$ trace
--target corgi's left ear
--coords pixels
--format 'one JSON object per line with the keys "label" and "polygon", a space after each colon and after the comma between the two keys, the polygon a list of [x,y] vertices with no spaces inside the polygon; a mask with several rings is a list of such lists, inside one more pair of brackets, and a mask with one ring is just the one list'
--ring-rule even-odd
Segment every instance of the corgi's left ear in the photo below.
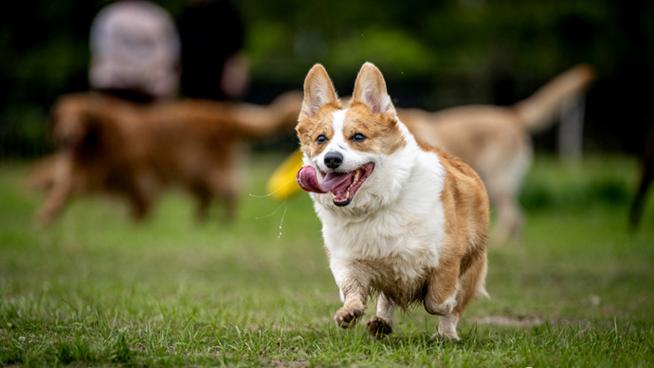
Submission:
{"label": "corgi's left ear", "polygon": [[361,68],[356,79],[352,98],[352,102],[358,102],[363,103],[369,107],[374,113],[395,114],[395,110],[390,97],[387,92],[386,83],[380,70],[372,63],[366,61]]}

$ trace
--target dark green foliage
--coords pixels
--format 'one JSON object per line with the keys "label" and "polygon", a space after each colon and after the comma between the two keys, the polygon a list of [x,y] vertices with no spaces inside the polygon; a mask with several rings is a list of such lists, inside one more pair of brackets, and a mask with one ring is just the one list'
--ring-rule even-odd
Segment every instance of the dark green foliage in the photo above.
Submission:
{"label": "dark green foliage", "polygon": [[[595,66],[605,81],[604,92],[612,94],[618,89],[622,95],[640,81],[649,81],[654,60],[654,3],[644,1],[622,2],[607,0],[548,1],[454,0],[428,1],[420,0],[386,1],[367,0],[353,1],[338,0],[321,2],[288,0],[273,1],[245,0],[238,3],[248,25],[247,50],[252,66],[252,86],[248,99],[266,102],[283,89],[300,88],[306,71],[315,61],[324,63],[334,78],[341,93],[349,95],[355,73],[364,61],[373,61],[383,69],[399,106],[419,106],[433,109],[468,103],[512,103],[526,96],[547,80],[576,63],[587,62]],[[33,156],[49,149],[45,127],[50,106],[60,94],[87,89],[88,33],[93,17],[108,1],[59,0],[55,1],[14,2],[0,13],[0,156],[19,154]],[[614,123],[603,98],[597,112],[588,116],[600,122],[586,125],[607,135],[605,124]],[[159,2],[175,16],[184,7],[185,0],[168,0]],[[640,114],[628,123],[642,126]],[[633,99],[626,96],[623,104],[633,106]]]}

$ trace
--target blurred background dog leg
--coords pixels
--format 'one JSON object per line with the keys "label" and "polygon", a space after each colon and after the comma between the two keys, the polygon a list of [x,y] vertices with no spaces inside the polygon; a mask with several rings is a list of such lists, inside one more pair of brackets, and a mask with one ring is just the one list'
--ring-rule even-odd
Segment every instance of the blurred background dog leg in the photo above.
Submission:
{"label": "blurred background dog leg", "polygon": [[238,193],[236,189],[227,189],[221,193],[220,197],[218,197],[222,200],[224,207],[224,215],[225,219],[229,222],[234,222],[236,218],[237,214],[238,204]]}
{"label": "blurred background dog leg", "polygon": [[502,191],[491,194],[492,201],[496,215],[496,221],[490,239],[492,245],[503,245],[509,242],[520,243],[520,238],[522,227],[524,221],[520,207],[516,199],[511,193]]}
{"label": "blurred background dog leg", "polygon": [[497,160],[494,165],[487,165],[484,167],[491,167],[495,166],[493,175],[484,175],[484,172],[480,172],[481,177],[486,179],[485,183],[491,202],[491,212],[495,214],[495,222],[490,239],[491,245],[503,245],[509,242],[521,244],[521,232],[524,220],[519,202],[519,195],[523,180],[529,168],[532,154],[530,146],[525,145],[516,155],[506,160]]}
{"label": "blurred background dog leg", "polygon": [[[231,222],[236,219],[238,202],[239,185],[239,181],[235,172],[232,168],[226,167],[228,168],[216,169],[207,175],[207,187],[210,198],[214,196],[220,200],[224,207],[224,216],[227,221]],[[204,211],[208,211],[209,202],[206,203],[207,209]]]}
{"label": "blurred background dog leg", "polygon": [[133,175],[134,177],[133,182],[128,185],[125,195],[130,204],[131,216],[134,221],[141,221],[147,218],[151,211],[152,205],[157,191],[153,180],[149,177],[147,173],[137,171]]}
{"label": "blurred background dog leg", "polygon": [[203,222],[207,220],[210,206],[212,198],[212,194],[209,188],[203,183],[198,183],[191,186],[190,190],[192,195],[195,199],[197,203],[196,213],[196,220],[199,222]]}
{"label": "blurred background dog leg", "polygon": [[642,216],[644,204],[646,201],[646,196],[650,185],[654,178],[654,128],[651,128],[642,161],[641,160],[640,178],[638,188],[631,205],[630,212],[630,227],[635,230],[639,225]]}
{"label": "blurred background dog leg", "polygon": [[30,190],[48,192],[54,184],[55,173],[54,172],[58,160],[63,159],[59,153],[54,153],[39,160],[30,166],[25,182],[26,188]]}
{"label": "blurred background dog leg", "polygon": [[52,175],[51,184],[45,202],[37,214],[37,220],[41,226],[46,226],[50,224],[59,217],[61,213],[71,196],[73,188],[72,162],[67,153],[60,153],[57,157],[51,170]]}

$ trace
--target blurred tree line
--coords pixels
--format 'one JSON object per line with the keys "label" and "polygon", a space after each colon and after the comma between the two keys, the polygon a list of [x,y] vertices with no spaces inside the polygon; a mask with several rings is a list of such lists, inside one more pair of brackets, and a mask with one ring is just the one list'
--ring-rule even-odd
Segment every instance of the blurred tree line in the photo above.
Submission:
{"label": "blurred tree line", "polygon": [[[654,43],[654,2],[642,1],[581,0],[565,1],[449,0],[357,1],[335,0],[319,2],[292,0],[244,0],[237,2],[247,23],[247,51],[251,64],[251,85],[247,100],[266,103],[279,91],[300,88],[306,71],[314,62],[322,62],[331,74],[341,94],[349,94],[357,71],[363,61],[373,61],[384,71],[398,105],[434,109],[469,103],[511,104],[527,96],[545,82],[576,63],[587,62],[595,67],[600,77],[588,98],[586,133],[590,149],[636,150],[649,123],[649,87],[653,81]],[[27,0],[8,4],[0,14],[0,156],[39,154],[49,149],[47,141],[47,117],[50,106],[59,94],[87,89],[87,67],[89,59],[88,32],[94,16],[109,1],[91,0]],[[176,17],[186,4],[185,0],[157,1]],[[553,135],[545,135],[536,142],[540,148],[552,147]]]}

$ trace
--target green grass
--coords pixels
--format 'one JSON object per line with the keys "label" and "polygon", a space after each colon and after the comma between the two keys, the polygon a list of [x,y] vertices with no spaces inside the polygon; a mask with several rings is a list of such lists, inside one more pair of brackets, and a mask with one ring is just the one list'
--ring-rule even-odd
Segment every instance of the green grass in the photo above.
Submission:
{"label": "green grass", "polygon": [[635,178],[636,162],[620,157],[590,157],[578,168],[563,167],[551,159],[539,159],[530,174],[522,198],[528,218],[522,245],[490,250],[488,288],[493,298],[474,302],[465,314],[460,327],[461,342],[453,343],[431,338],[438,320],[420,308],[399,314],[394,334],[382,340],[370,339],[362,325],[347,331],[339,330],[330,319],[340,304],[320,238],[320,225],[305,194],[280,203],[262,197],[265,179],[274,167],[276,157],[252,157],[249,181],[243,193],[238,221],[231,225],[221,222],[218,207],[209,223],[198,225],[193,220],[193,207],[186,195],[173,191],[160,203],[153,217],[143,225],[132,224],[123,205],[103,198],[76,200],[57,224],[47,230],[32,226],[32,214],[42,198],[21,188],[25,163],[0,162],[0,364],[49,365],[145,365],[314,366],[592,366],[654,366],[654,195],[650,200],[640,232],[627,232],[626,213]]}

